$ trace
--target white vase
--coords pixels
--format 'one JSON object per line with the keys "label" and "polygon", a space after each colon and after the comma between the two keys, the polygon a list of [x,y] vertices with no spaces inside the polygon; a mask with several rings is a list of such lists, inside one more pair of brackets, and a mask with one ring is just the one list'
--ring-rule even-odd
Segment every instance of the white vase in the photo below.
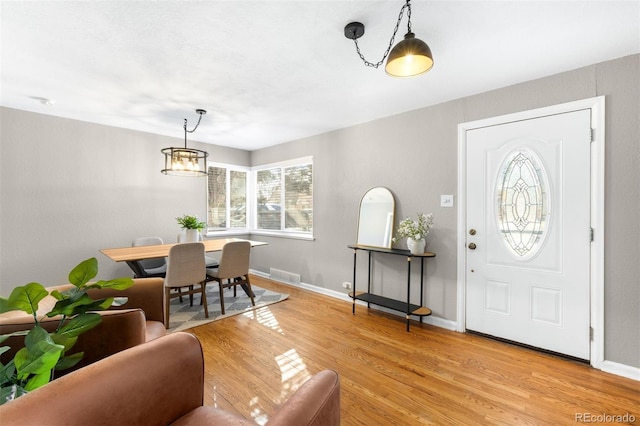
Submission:
{"label": "white vase", "polygon": [[185,232],[185,242],[198,242],[199,238],[199,233],[198,229],[186,229]]}
{"label": "white vase", "polygon": [[409,237],[407,239],[407,247],[412,254],[423,254],[425,251],[426,240],[423,238],[416,240],[413,239]]}

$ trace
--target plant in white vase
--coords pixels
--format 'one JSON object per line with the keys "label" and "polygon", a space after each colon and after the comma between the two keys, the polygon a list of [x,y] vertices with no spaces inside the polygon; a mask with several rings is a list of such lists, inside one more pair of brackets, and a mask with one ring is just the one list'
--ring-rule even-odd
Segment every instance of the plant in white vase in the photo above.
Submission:
{"label": "plant in white vase", "polygon": [[186,236],[186,242],[194,242],[198,241],[198,236],[201,231],[206,227],[206,223],[204,221],[200,221],[197,216],[189,215],[184,215],[181,217],[177,217],[176,219],[179,225],[185,230]]}
{"label": "plant in white vase", "polygon": [[433,226],[433,213],[428,214],[418,213],[418,220],[407,218],[401,221],[397,230],[395,238],[392,239],[394,243],[403,238],[407,238],[407,248],[414,254],[423,254],[426,243],[426,237]]}

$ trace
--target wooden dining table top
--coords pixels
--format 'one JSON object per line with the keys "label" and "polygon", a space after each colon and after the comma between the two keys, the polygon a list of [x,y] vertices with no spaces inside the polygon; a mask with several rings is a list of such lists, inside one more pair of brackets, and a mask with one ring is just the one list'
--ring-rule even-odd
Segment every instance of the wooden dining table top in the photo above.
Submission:
{"label": "wooden dining table top", "polygon": [[[114,248],[100,249],[100,252],[116,262],[141,260],[155,258],[168,257],[170,248],[179,243],[152,245],[142,246],[133,246]],[[240,241],[249,241],[252,247],[267,245],[268,243],[264,242],[248,240],[236,238],[226,238],[224,239],[208,239],[201,241],[205,246],[205,252],[212,252],[221,251],[223,247],[227,242]]]}

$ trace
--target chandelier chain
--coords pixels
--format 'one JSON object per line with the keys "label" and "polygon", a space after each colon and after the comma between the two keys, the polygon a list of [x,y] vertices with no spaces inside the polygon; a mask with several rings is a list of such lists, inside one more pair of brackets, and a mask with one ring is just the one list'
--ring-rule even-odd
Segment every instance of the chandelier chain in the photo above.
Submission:
{"label": "chandelier chain", "polygon": [[405,9],[408,9],[407,13],[408,19],[408,32],[411,32],[411,24],[410,20],[411,14],[411,9],[410,0],[407,0],[405,5],[401,8],[389,45],[386,50],[381,60],[376,63],[369,62],[364,56],[361,52],[356,38],[353,39],[355,44],[357,53],[362,60],[366,66],[371,67],[376,69],[381,66],[391,50],[394,43],[395,37],[399,28]]}
{"label": "chandelier chain", "polygon": [[187,123],[188,121],[185,117],[184,121],[184,125],[183,127],[185,131],[185,132],[192,133],[197,129],[201,121],[203,113],[199,113],[199,117],[198,121],[195,126],[192,130],[188,130],[187,127]]}

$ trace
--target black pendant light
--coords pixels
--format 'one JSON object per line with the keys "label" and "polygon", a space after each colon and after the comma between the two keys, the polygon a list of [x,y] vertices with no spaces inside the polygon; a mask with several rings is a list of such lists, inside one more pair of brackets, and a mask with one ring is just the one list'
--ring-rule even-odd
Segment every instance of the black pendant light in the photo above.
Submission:
{"label": "black pendant light", "polygon": [[[372,63],[366,60],[360,51],[357,40],[364,34],[364,25],[359,22],[352,22],[346,25],[344,29],[344,33],[347,38],[354,40],[357,53],[366,65],[377,69],[384,61],[388,57],[385,68],[386,73],[394,77],[412,77],[429,71],[433,66],[433,57],[429,46],[421,40],[416,38],[411,29],[411,7],[410,0],[406,0],[406,2],[401,9],[395,28],[388,47],[384,54],[383,58],[377,63]],[[407,10],[408,24],[407,29],[408,31],[403,40],[391,49],[405,10]]]}

